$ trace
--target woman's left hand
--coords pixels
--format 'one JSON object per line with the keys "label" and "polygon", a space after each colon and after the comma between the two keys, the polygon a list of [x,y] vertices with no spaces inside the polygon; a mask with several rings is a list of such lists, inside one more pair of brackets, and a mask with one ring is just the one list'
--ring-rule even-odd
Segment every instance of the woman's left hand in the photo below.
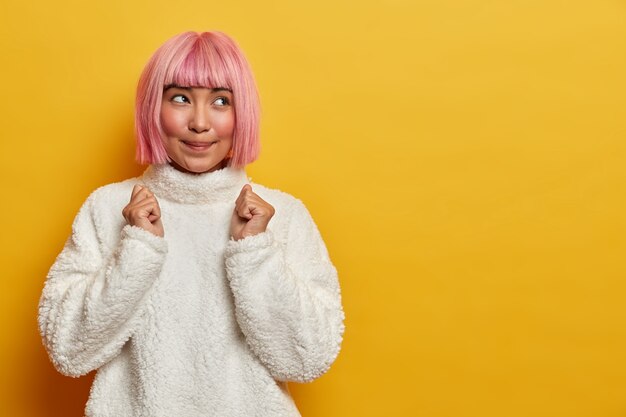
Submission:
{"label": "woman's left hand", "polygon": [[230,231],[233,238],[238,240],[264,232],[275,211],[274,207],[268,203],[252,191],[252,187],[247,183],[242,189],[235,203],[235,208],[231,220],[231,226]]}

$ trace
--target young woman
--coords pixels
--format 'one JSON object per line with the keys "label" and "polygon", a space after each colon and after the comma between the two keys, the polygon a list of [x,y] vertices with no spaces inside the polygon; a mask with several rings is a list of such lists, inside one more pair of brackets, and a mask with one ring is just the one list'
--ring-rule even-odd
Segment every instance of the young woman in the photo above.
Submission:
{"label": "young woman", "polygon": [[137,90],[136,109],[137,156],[140,162],[151,164],[143,176],[99,188],[89,196],[76,217],[70,238],[49,272],[39,307],[39,327],[45,346],[55,367],[64,375],[79,376],[98,369],[85,411],[88,416],[140,416],[161,417],[228,416],[299,416],[284,382],[309,382],[327,371],[339,352],[343,331],[343,314],[336,272],[313,220],[302,202],[290,195],[249,182],[243,168],[258,157],[259,107],[255,83],[247,62],[233,40],[219,32],[187,33],[171,38],[155,52],[142,73]]}

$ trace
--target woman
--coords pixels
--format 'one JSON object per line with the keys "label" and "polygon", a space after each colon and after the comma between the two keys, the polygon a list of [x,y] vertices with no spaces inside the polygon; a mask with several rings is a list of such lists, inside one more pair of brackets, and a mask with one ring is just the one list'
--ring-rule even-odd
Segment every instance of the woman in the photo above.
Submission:
{"label": "woman", "polygon": [[258,157],[259,107],[255,84],[246,60],[232,39],[219,32],[186,33],[173,37],[157,50],[140,76],[135,110],[138,161],[151,164],[142,177],[98,188],[86,201],[74,221],[72,234],[49,273],[39,306],[39,325],[44,344],[56,368],[65,375],[79,376],[98,369],[86,408],[87,416],[148,416],[152,417],[233,416],[299,416],[286,388],[286,381],[309,382],[327,371],[339,352],[343,331],[343,315],[336,272],[312,218],[301,201],[285,193],[248,182],[243,167]]}

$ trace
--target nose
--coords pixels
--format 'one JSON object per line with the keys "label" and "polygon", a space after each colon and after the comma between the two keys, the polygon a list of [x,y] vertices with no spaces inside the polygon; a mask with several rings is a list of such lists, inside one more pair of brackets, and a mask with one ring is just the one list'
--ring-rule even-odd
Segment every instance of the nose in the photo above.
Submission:
{"label": "nose", "polygon": [[208,109],[201,105],[197,105],[194,109],[188,124],[188,129],[197,133],[201,133],[209,131],[211,127],[210,121],[209,120]]}

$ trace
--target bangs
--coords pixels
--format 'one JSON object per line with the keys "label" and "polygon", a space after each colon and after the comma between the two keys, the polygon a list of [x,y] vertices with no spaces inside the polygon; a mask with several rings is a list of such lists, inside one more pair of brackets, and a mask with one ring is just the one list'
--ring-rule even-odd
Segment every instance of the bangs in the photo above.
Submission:
{"label": "bangs", "polygon": [[233,72],[227,58],[219,54],[215,47],[199,37],[190,47],[188,50],[184,50],[176,57],[172,60],[172,64],[165,73],[164,86],[175,85],[185,87],[226,88],[233,91],[233,83],[229,74]]}

